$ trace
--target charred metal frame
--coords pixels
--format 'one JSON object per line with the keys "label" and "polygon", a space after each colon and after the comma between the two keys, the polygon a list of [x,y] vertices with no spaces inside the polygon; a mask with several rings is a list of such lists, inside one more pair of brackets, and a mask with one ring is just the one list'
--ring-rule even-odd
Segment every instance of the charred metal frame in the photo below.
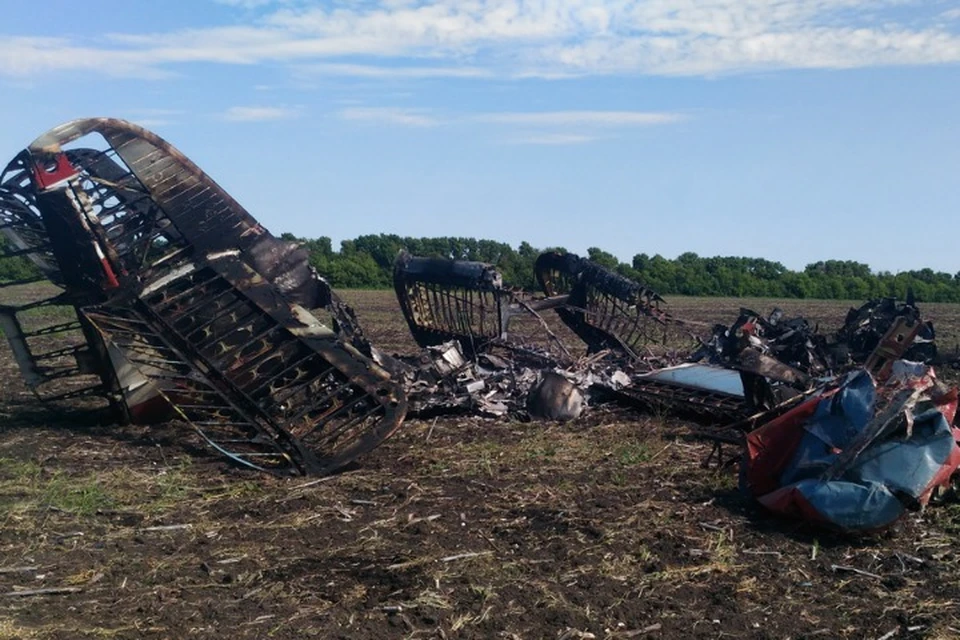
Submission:
{"label": "charred metal frame", "polygon": [[[73,121],[45,133],[11,163],[0,178],[0,230],[16,249],[6,256],[28,256],[64,293],[0,311],[0,320],[30,388],[37,389],[47,382],[91,372],[101,378],[89,391],[107,397],[131,419],[147,422],[175,415],[189,422],[210,446],[243,465],[277,472],[328,473],[376,446],[400,426],[406,411],[405,393],[382,368],[306,311],[335,301],[327,285],[310,269],[307,251],[275,238],[195,165],[160,137],[124,121],[101,118]],[[83,330],[84,344],[56,355],[74,355],[79,366],[58,370],[42,367],[43,355],[33,353],[16,314],[47,304],[72,304],[79,320],[64,327]],[[109,145],[105,151],[86,148],[64,150],[63,146],[91,133],[99,133]],[[352,317],[338,300],[334,315],[347,323]],[[350,336],[362,336],[358,326],[350,326]]]}
{"label": "charred metal frame", "polygon": [[507,309],[512,302],[513,292],[504,288],[501,276],[493,266],[484,263],[419,257],[403,254],[399,255],[394,268],[394,286],[401,309],[414,338],[421,347],[436,346],[457,338],[464,350],[472,354],[481,352],[490,341],[505,337],[508,318]]}
{"label": "charred metal frame", "polygon": [[706,420],[712,423],[725,424],[741,420],[749,415],[749,408],[743,397],[674,383],[642,378],[635,378],[631,385],[612,392],[615,396],[629,404],[656,411],[666,409],[672,413],[684,415],[700,420]]}
{"label": "charred metal frame", "polygon": [[535,274],[541,288],[548,297],[570,296],[565,305],[555,309],[560,319],[587,344],[590,353],[613,348],[636,358],[641,347],[656,343],[664,343],[671,316],[659,307],[664,300],[650,289],[588,260],[572,254],[549,252],[539,255],[535,265]]}
{"label": "charred metal frame", "polygon": [[[507,287],[503,283],[501,275],[494,266],[485,263],[437,258],[417,257],[404,253],[397,258],[394,269],[394,286],[400,307],[414,338],[421,347],[437,346],[452,340],[457,340],[468,357],[481,353],[493,344],[506,345],[511,319],[525,315],[534,317],[543,322],[537,312],[561,306],[567,302],[567,295],[535,301],[521,291]],[[555,338],[544,323],[545,331]]]}

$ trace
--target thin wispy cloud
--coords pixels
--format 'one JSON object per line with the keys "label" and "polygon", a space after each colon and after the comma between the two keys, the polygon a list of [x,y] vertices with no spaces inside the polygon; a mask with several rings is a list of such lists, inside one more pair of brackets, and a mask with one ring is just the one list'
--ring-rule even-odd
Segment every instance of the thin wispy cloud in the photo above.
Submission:
{"label": "thin wispy cloud", "polygon": [[[427,77],[432,73],[453,76],[459,67],[464,75],[485,73],[499,77],[556,77],[597,74],[710,75],[758,70],[802,68],[848,68],[897,65],[930,65],[960,62],[960,26],[949,11],[923,0],[580,0],[573,2],[561,0],[372,0],[360,3],[336,3],[333,7],[257,0],[221,0],[241,8],[258,8],[257,12],[240,13],[236,22],[226,25],[143,34],[119,33],[92,40],[22,36],[0,38],[0,74],[20,76],[67,70],[160,78],[189,63],[243,64],[286,63],[295,66],[313,61],[339,65],[328,71],[369,77]],[[386,71],[392,67],[413,69]]]}
{"label": "thin wispy cloud", "polygon": [[420,128],[427,128],[439,126],[486,127],[503,143],[517,145],[529,145],[552,146],[586,144],[598,140],[602,132],[603,138],[615,138],[626,128],[670,125],[685,120],[686,116],[678,113],[664,112],[584,110],[528,112],[498,112],[439,115],[433,110],[393,107],[349,107],[338,112],[339,118],[364,124]]}
{"label": "thin wispy cloud", "polygon": [[175,124],[174,120],[158,118],[134,118],[133,122],[140,126],[148,129],[161,127]]}
{"label": "thin wispy cloud", "polygon": [[520,136],[507,139],[507,144],[528,145],[546,145],[550,146],[569,145],[577,145],[592,142],[598,139],[596,136],[577,134],[553,133],[540,133]]}
{"label": "thin wispy cloud", "polygon": [[185,111],[179,109],[157,108],[148,107],[130,110],[126,115],[130,120],[143,127],[149,128],[165,126],[176,124]]}
{"label": "thin wispy cloud", "polygon": [[145,116],[175,116],[185,114],[184,110],[180,109],[161,108],[151,107],[145,107],[132,110],[133,113]]}
{"label": "thin wispy cloud", "polygon": [[318,75],[346,76],[364,78],[401,79],[458,78],[486,78],[492,75],[491,71],[475,67],[431,67],[419,66],[395,67],[340,63],[322,63],[297,68],[302,73]]}
{"label": "thin wispy cloud", "polygon": [[392,125],[421,128],[437,126],[442,122],[425,110],[388,107],[351,107],[340,111],[339,116],[345,120],[371,124]]}
{"label": "thin wispy cloud", "polygon": [[514,112],[483,114],[475,117],[480,121],[495,123],[553,127],[558,126],[621,127],[628,126],[645,126],[671,124],[683,120],[684,116],[678,113],[631,111],[553,111],[549,112]]}
{"label": "thin wispy cloud", "polygon": [[222,119],[232,122],[257,122],[283,120],[294,118],[299,116],[299,110],[285,107],[255,106],[234,106],[226,110],[222,115]]}
{"label": "thin wispy cloud", "polygon": [[274,4],[278,4],[278,0],[212,0],[216,4],[223,5],[245,9],[247,10],[254,9]]}

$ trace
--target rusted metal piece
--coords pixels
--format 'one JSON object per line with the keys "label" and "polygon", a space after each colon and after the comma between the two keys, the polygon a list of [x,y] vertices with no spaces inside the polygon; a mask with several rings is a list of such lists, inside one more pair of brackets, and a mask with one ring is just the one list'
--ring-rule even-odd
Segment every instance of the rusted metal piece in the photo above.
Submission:
{"label": "rusted metal piece", "polygon": [[923,321],[912,291],[908,291],[906,300],[901,302],[892,297],[869,300],[858,308],[851,308],[846,317],[843,326],[838,329],[833,337],[834,342],[842,346],[850,361],[863,365],[882,342],[891,335],[891,328],[900,318],[913,336],[913,342],[898,356],[909,360],[928,363],[937,361],[937,351],[933,324],[928,321]]}
{"label": "rusted metal piece", "polygon": [[878,380],[886,380],[889,376],[893,363],[902,357],[910,349],[921,329],[922,325],[918,317],[898,316],[893,321],[889,328],[865,362],[863,366],[868,371]]}
{"label": "rusted metal piece", "polygon": [[666,331],[672,317],[660,307],[664,300],[650,289],[588,260],[572,254],[550,252],[539,255],[535,265],[535,273],[539,284],[548,297],[568,295],[567,303],[555,309],[558,315],[588,346],[590,353],[612,348],[638,358],[642,347],[651,344],[663,344],[666,340]]}
{"label": "rusted metal piece", "polygon": [[[72,121],[54,128],[36,139],[27,150],[35,163],[38,179],[48,182],[63,175],[49,170],[62,165],[63,146],[93,132],[102,136],[109,148],[103,152],[87,149],[66,153],[67,159],[90,181],[86,188],[94,206],[103,208],[98,214],[108,236],[113,232],[126,236],[130,244],[119,248],[122,256],[131,258],[126,266],[138,267],[151,248],[159,231],[170,242],[186,240],[196,251],[203,253],[239,249],[245,261],[274,284],[289,299],[308,308],[326,306],[329,289],[309,268],[309,253],[295,244],[276,239],[215,182],[179,151],[154,133],[125,121],[107,118],[91,118]],[[168,221],[176,230],[160,229]]]}
{"label": "rusted metal piece", "polygon": [[[61,372],[44,370],[17,322],[17,312],[53,301],[41,300],[0,313],[16,356],[33,389],[52,379],[94,372],[102,379],[93,391],[112,399],[130,419],[147,422],[175,415],[188,421],[211,446],[243,465],[276,472],[329,473],[370,450],[399,427],[406,412],[405,393],[384,370],[350,343],[366,344],[352,311],[340,302],[331,312],[346,329],[347,338],[322,325],[305,307],[333,306],[334,295],[308,264],[306,251],[272,236],[215,183],[173,147],[155,135],[121,120],[91,119],[69,122],[41,136],[4,171],[0,193],[0,229],[19,255],[28,255],[63,292],[53,300],[74,307],[84,339],[74,355],[87,366]],[[106,140],[106,149],[63,147],[93,132]]]}

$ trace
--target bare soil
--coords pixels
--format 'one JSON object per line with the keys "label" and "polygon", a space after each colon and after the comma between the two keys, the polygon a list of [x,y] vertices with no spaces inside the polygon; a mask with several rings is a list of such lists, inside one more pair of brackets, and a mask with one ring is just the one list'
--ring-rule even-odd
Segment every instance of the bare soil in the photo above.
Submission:
{"label": "bare soil", "polygon": [[[322,479],[280,479],[237,469],[200,447],[189,430],[175,424],[119,427],[81,405],[43,406],[24,389],[6,348],[0,351],[0,570],[0,638],[710,638],[946,638],[960,635],[960,505],[932,505],[881,536],[851,538],[779,520],[756,509],[736,491],[736,467],[701,468],[710,446],[692,437],[689,423],[610,407],[594,409],[582,420],[565,425],[468,418],[408,421],[395,437],[340,475]],[[391,351],[414,349],[391,292],[347,292],[373,341]],[[671,299],[674,314],[705,322],[731,322],[741,304],[767,312],[776,301]],[[787,313],[802,311],[830,327],[838,326],[849,304],[784,300]],[[924,306],[948,341],[960,334],[960,305]]]}

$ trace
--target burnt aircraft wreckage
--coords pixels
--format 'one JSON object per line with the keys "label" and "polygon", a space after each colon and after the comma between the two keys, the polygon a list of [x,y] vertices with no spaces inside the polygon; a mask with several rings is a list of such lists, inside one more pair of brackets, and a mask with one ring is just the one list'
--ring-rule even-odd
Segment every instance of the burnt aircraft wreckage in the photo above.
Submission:
{"label": "burnt aircraft wreckage", "polygon": [[[537,398],[547,399],[543,383],[563,391],[563,399],[577,395],[565,385],[557,386],[556,375],[565,376],[583,392],[602,391],[643,398],[644,380],[632,382],[626,371],[649,371],[654,363],[669,360],[668,354],[647,354],[650,345],[665,345],[682,328],[660,306],[662,299],[647,288],[573,254],[544,253],[537,259],[536,274],[546,296],[541,297],[505,284],[493,266],[481,263],[401,255],[395,264],[394,283],[400,305],[413,336],[420,346],[459,366],[441,371],[454,400],[452,407],[471,405],[464,395],[472,395],[480,412],[498,415],[524,407],[535,417],[575,417],[579,412],[546,407]],[[574,335],[580,337],[587,347],[585,356],[575,358],[540,313],[552,309]],[[412,408],[423,404],[436,408],[438,401],[421,402],[414,387],[408,385]],[[434,359],[427,359],[428,370]],[[580,403],[569,401],[571,408]]]}
{"label": "burnt aircraft wreckage", "polygon": [[[461,366],[448,372],[447,380],[459,378],[477,399],[501,398],[500,406],[521,406],[538,374],[530,369],[551,369],[581,387],[582,392],[636,406],[663,408],[721,423],[744,419],[757,409],[772,409],[759,403],[747,390],[754,386],[768,394],[780,384],[776,376],[768,378],[715,357],[702,364],[706,342],[691,362],[687,356],[702,325],[682,321],[669,314],[661,297],[650,289],[575,254],[543,253],[535,264],[535,276],[543,291],[543,298],[504,284],[501,275],[489,264],[402,255],[395,264],[394,282],[399,303],[416,342],[427,350],[441,353]],[[582,358],[573,356],[539,313],[550,309],[587,348]],[[504,393],[496,393],[476,380],[498,376],[503,369],[510,369],[515,385],[495,385]],[[534,331],[512,332],[513,325],[532,317]],[[777,373],[790,368],[770,358],[765,367]],[[411,404],[417,406],[416,394],[411,392]],[[746,385],[752,375],[759,381]],[[810,378],[796,371],[805,383]],[[485,402],[476,407],[484,411]]]}
{"label": "burnt aircraft wreckage", "polygon": [[[407,410],[404,390],[350,340],[324,325],[307,310],[327,306],[350,327],[353,318],[309,266],[306,251],[276,238],[192,162],[157,135],[122,120],[99,118],[72,121],[46,132],[15,157],[0,176],[0,229],[14,250],[6,255],[28,257],[60,292],[0,308],[0,321],[27,385],[48,401],[92,394],[107,400],[121,419],[147,423],[174,417],[188,422],[209,445],[240,464],[280,473],[328,473],[375,447],[399,427]],[[75,318],[55,324],[26,329],[32,308],[66,306]],[[44,352],[42,345],[51,335],[74,333],[74,346]],[[69,389],[58,394],[47,391],[53,387]]]}
{"label": "burnt aircraft wreckage", "polygon": [[[815,412],[831,415],[830,398],[856,398],[862,435],[850,442],[858,453],[838,462],[822,452],[833,483],[863,469],[860,453],[884,448],[895,437],[910,441],[913,406],[937,407],[944,420],[927,419],[923,433],[936,447],[913,442],[929,474],[911,478],[914,501],[929,500],[930,487],[960,466],[960,453],[950,436],[956,402],[926,369],[904,376],[901,357],[928,362],[936,358],[933,326],[922,321],[914,301],[878,300],[851,310],[839,331],[825,336],[802,318],[785,318],[779,310],[766,317],[744,308],[733,325],[712,327],[674,317],[656,291],[572,253],[544,252],[534,264],[539,294],[508,285],[493,264],[400,254],[393,272],[399,307],[421,352],[389,356],[367,341],[354,313],[310,267],[307,251],[273,236],[193,163],[157,135],[124,121],[103,118],[72,121],[45,133],[12,160],[0,176],[0,225],[9,258],[26,257],[54,287],[23,287],[31,281],[0,283],[4,298],[18,303],[0,305],[0,324],[28,387],[42,400],[55,401],[85,396],[103,399],[121,421],[148,423],[174,419],[186,421],[209,446],[242,465],[282,474],[330,474],[378,445],[400,426],[405,417],[460,412],[564,420],[577,418],[587,405],[608,402],[690,416],[704,426],[701,435],[744,449],[749,492],[770,508],[805,513],[818,509],[823,520],[850,527],[850,521],[816,491],[805,492],[810,480],[791,467],[797,483],[778,486],[784,441],[808,458],[814,448],[796,446]],[[320,309],[333,320],[328,328],[312,313]],[[570,352],[578,338],[585,348],[581,355]],[[61,307],[57,313],[34,313],[42,307]],[[881,478],[896,491],[900,478]]]}
{"label": "burnt aircraft wreckage", "polygon": [[[395,264],[394,283],[401,309],[417,343],[460,363],[460,370],[448,369],[485,393],[486,389],[472,380],[511,364],[515,372],[531,367],[552,368],[583,386],[592,386],[603,398],[700,417],[713,424],[736,423],[741,430],[786,409],[840,374],[860,366],[879,376],[904,354],[928,362],[935,357],[932,324],[922,322],[913,300],[901,305],[890,299],[873,301],[850,311],[843,327],[830,336],[819,333],[804,318],[785,318],[779,309],[766,318],[746,308],[732,326],[715,325],[709,338],[703,339],[705,325],[676,318],[666,308],[665,300],[648,288],[577,255],[550,252],[538,257],[534,274],[543,291],[543,298],[505,284],[494,266],[476,262],[400,256]],[[566,327],[586,345],[586,355],[574,358],[539,314],[552,309]],[[521,318],[532,318],[550,340],[544,345],[527,343],[531,333],[512,335],[511,326]],[[520,384],[516,394],[522,399],[528,387]]]}
{"label": "burnt aircraft wreckage", "polygon": [[[579,415],[584,391],[636,406],[653,407],[695,417],[712,426],[700,434],[715,441],[718,461],[723,443],[735,443],[742,452],[742,491],[773,512],[845,531],[870,531],[887,527],[907,512],[920,508],[953,479],[960,464],[960,429],[956,429],[957,389],[943,384],[925,363],[936,358],[932,324],[922,322],[913,301],[876,300],[851,310],[839,332],[823,336],[802,318],[786,319],[778,310],[766,318],[745,308],[731,327],[716,325],[712,336],[682,362],[669,364],[663,350],[677,329],[694,327],[673,317],[662,306],[662,299],[646,288],[577,256],[544,253],[536,263],[536,275],[546,297],[538,299],[505,285],[491,265],[400,256],[395,269],[395,284],[401,306],[417,342],[440,357],[426,361],[420,371],[430,370],[446,383],[446,395],[460,400],[445,407],[466,406],[485,412],[517,410],[525,396],[530,416],[565,420]],[[556,358],[547,372],[534,375],[522,337],[510,334],[510,320],[552,308],[567,327],[587,345],[587,355],[577,360]],[[416,390],[410,385],[412,407],[417,405]],[[435,398],[440,385],[429,389]]]}

